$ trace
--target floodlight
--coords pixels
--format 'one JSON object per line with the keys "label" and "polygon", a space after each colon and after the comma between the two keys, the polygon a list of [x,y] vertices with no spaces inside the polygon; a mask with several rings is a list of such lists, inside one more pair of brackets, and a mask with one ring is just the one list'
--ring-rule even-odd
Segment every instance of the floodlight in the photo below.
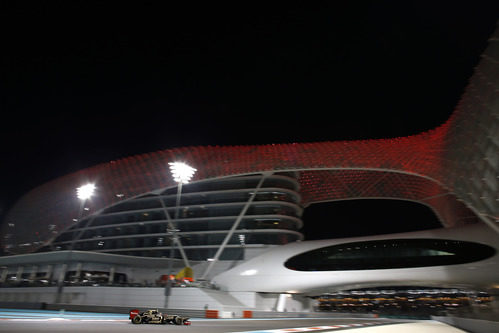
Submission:
{"label": "floodlight", "polygon": [[180,183],[184,183],[184,184],[188,183],[194,174],[194,173],[198,170],[182,162],[169,162],[170,170],[175,181],[175,182]]}
{"label": "floodlight", "polygon": [[77,188],[77,197],[82,200],[85,200],[89,198],[93,195],[95,188],[95,184],[87,184]]}

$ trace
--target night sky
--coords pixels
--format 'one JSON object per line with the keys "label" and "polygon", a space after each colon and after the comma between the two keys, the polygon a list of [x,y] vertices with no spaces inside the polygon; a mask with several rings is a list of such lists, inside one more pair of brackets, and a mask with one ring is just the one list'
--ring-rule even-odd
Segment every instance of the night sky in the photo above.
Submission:
{"label": "night sky", "polygon": [[[189,2],[174,5],[167,1],[72,1],[1,1],[0,6],[1,79],[0,106],[2,119],[0,123],[0,220],[20,196],[35,187],[60,176],[100,163],[132,155],[183,146],[259,144],[388,138],[414,134],[437,127],[449,117],[459,100],[499,19],[499,1],[442,2],[434,1],[405,1],[233,2],[220,4]],[[416,204],[369,200],[309,206],[304,213],[306,239],[350,236],[438,227],[435,216],[426,208]],[[318,230],[317,225],[328,221],[347,221],[333,230]]]}

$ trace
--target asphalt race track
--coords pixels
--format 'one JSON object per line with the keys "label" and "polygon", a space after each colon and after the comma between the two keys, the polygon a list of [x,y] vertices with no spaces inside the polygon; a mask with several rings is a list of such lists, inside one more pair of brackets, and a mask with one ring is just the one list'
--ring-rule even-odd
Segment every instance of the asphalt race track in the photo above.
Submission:
{"label": "asphalt race track", "polygon": [[384,332],[388,330],[393,332],[402,331],[406,333],[412,332],[410,325],[427,325],[423,327],[414,327],[414,332],[449,332],[464,332],[437,322],[419,322],[413,323],[406,321],[398,321],[386,319],[370,319],[342,318],[326,319],[322,318],[292,319],[287,318],[273,319],[201,319],[193,318],[191,326],[162,325],[148,324],[134,325],[128,319],[128,315],[117,314],[49,311],[31,310],[0,309],[0,332],[24,333],[41,332],[68,332],[72,333],[95,332],[117,333],[128,332],[163,332],[204,333],[239,332],[250,332],[259,333],[270,332],[274,333],[285,332],[334,332],[342,330],[365,332]]}

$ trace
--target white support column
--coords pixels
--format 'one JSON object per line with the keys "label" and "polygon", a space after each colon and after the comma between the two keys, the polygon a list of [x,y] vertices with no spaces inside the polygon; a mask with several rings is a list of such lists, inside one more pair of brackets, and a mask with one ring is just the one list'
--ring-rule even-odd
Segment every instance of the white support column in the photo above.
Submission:
{"label": "white support column", "polygon": [[38,266],[34,265],[33,265],[29,276],[29,280],[31,280],[31,281],[35,279],[36,278],[36,274],[38,269]]}
{"label": "white support column", "polygon": [[67,269],[68,269],[68,265],[69,264],[65,263],[61,265],[61,269],[57,280],[57,292],[55,296],[55,303],[57,304],[62,302],[62,296],[64,285],[64,281]]}
{"label": "white support column", "polygon": [[68,265],[69,264],[66,263],[62,264],[61,269],[59,273],[58,279],[57,280],[58,284],[63,284],[64,282],[65,277],[67,269],[68,269]]}
{"label": "white support column", "polygon": [[16,273],[16,282],[19,282],[21,280],[22,274],[24,270],[24,267],[23,266],[19,266]]}
{"label": "white support column", "polygon": [[279,294],[279,295],[276,306],[276,311],[279,312],[283,312],[286,308],[286,300],[288,299],[289,295],[287,294]]}
{"label": "white support column", "polygon": [[47,271],[45,275],[45,280],[46,278],[49,282],[50,284],[52,281],[52,275],[53,269],[53,265],[47,265]]}
{"label": "white support column", "polygon": [[114,282],[114,277],[116,268],[113,265],[110,269],[108,283],[111,284]]}
{"label": "white support column", "polygon": [[74,278],[77,279],[79,280],[77,281],[81,281],[81,277],[80,277],[82,269],[82,263],[80,262],[78,262],[76,266],[76,268]]}
{"label": "white support column", "polygon": [[262,177],[254,191],[244,206],[239,215],[220,246],[217,251],[214,257],[210,262],[202,276],[199,278],[202,280],[206,278],[211,270],[213,266],[218,260],[223,251],[230,240],[233,234],[239,225],[246,212],[255,198],[258,191],[262,186],[264,181],[268,176],[272,175],[272,172],[267,172],[262,174]]}

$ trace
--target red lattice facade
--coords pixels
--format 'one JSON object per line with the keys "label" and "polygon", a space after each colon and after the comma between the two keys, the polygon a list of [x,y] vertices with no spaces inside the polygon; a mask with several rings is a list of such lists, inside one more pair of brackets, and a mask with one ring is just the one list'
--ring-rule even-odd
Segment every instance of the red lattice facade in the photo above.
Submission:
{"label": "red lattice facade", "polygon": [[[88,205],[95,212],[123,199],[116,196],[123,194],[125,199],[163,188],[175,186],[168,170],[168,162],[183,161],[198,169],[193,181],[238,175],[271,172],[297,171],[303,207],[318,202],[358,198],[394,198],[416,201],[431,207],[446,227],[450,227],[485,220],[495,224],[498,214],[497,184],[499,147],[499,39],[496,33],[458,106],[450,119],[439,128],[414,136],[392,139],[243,146],[205,146],[171,149],[134,156],[102,164],[54,180],[27,193],[11,210],[2,229],[2,235],[14,233],[17,244],[49,240],[54,232],[70,225],[78,214],[79,203],[75,198],[75,188],[88,181],[96,182],[98,193]],[[32,251],[32,247],[26,246],[22,252]],[[46,225],[55,225],[51,232]]]}

